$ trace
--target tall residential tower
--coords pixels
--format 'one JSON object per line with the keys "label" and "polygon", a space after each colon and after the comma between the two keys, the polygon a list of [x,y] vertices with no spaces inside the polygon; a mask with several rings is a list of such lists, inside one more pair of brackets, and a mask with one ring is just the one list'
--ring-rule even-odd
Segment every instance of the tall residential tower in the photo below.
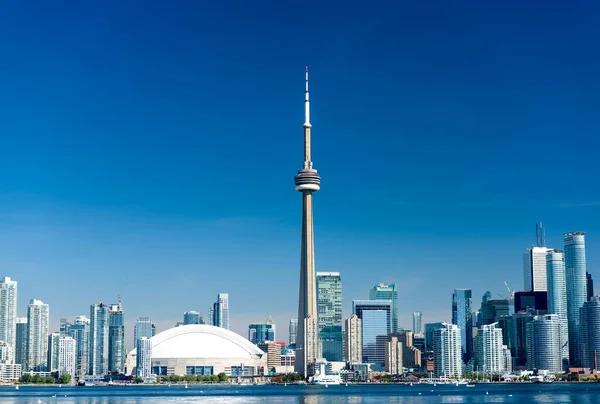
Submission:
{"label": "tall residential tower", "polygon": [[337,361],[339,362],[343,361],[342,309],[342,282],[339,272],[317,272],[316,276],[319,338],[322,352],[322,357],[331,362]]}
{"label": "tall residential tower", "polygon": [[566,281],[567,303],[568,332],[569,344],[569,358],[571,367],[581,366],[580,343],[581,328],[580,323],[580,310],[587,298],[586,260],[585,251],[585,233],[581,232],[572,232],[564,234],[564,250]]}
{"label": "tall residential tower", "polygon": [[296,372],[304,376],[308,376],[308,366],[316,361],[320,353],[318,335],[316,287],[315,274],[314,247],[312,193],[320,190],[320,178],[311,160],[311,132],[308,84],[308,68],[306,68],[305,81],[305,122],[303,126],[304,130],[304,159],[303,168],[299,170],[295,178],[296,191],[302,192],[302,226],[298,318],[298,332],[296,340],[296,351],[295,368]]}

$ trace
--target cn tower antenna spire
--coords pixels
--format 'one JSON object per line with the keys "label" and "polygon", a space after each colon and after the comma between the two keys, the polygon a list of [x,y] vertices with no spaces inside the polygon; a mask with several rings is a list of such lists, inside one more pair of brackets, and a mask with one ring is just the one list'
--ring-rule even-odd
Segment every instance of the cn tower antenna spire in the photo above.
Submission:
{"label": "cn tower antenna spire", "polygon": [[308,66],[306,66],[305,75],[305,120],[304,127],[309,127],[311,126],[310,121],[310,103],[309,99],[308,74]]}

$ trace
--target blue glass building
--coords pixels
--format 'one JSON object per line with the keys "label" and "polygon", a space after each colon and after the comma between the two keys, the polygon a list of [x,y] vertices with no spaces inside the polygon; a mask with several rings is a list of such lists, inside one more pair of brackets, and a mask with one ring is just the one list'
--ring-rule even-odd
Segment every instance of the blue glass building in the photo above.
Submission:
{"label": "blue glass building", "polygon": [[377,285],[370,289],[369,294],[369,300],[388,300],[392,302],[391,323],[391,332],[396,332],[399,330],[398,321],[398,313],[397,309],[398,293],[397,286],[398,285],[394,284],[387,285],[382,283]]}
{"label": "blue glass building", "polygon": [[461,343],[462,359],[465,364],[469,362],[473,355],[473,335],[472,328],[473,324],[471,307],[472,303],[472,293],[471,289],[455,289],[452,300],[452,323],[459,327],[461,334]]}
{"label": "blue glass building", "polygon": [[567,299],[565,264],[563,251],[559,250],[549,250],[546,257],[547,273],[547,287],[548,305],[547,314],[557,314],[560,324],[561,357],[565,370],[569,363],[569,326],[568,322]]}
{"label": "blue glass building", "polygon": [[372,369],[376,371],[385,369],[385,345],[388,339],[388,335],[392,332],[392,301],[388,300],[353,300],[353,313],[361,320],[362,330],[362,359],[364,363],[373,363]]}
{"label": "blue glass building", "polygon": [[343,361],[342,305],[342,281],[339,272],[317,272],[316,276],[317,294],[317,305],[319,337],[322,353],[322,357],[329,361]]}
{"label": "blue glass building", "polygon": [[579,311],[587,299],[586,257],[585,256],[585,233],[581,232],[573,232],[564,234],[565,271],[566,275],[567,307],[570,367],[581,366],[580,339],[581,328]]}
{"label": "blue glass building", "polygon": [[249,325],[248,332],[248,339],[251,343],[256,344],[261,344],[267,341],[275,342],[275,323],[270,317],[266,322],[262,323],[253,323]]}
{"label": "blue glass building", "polygon": [[580,311],[581,333],[581,346],[582,366],[594,369],[597,364],[597,357],[600,352],[600,301],[598,297],[592,297],[589,302],[585,302]]}

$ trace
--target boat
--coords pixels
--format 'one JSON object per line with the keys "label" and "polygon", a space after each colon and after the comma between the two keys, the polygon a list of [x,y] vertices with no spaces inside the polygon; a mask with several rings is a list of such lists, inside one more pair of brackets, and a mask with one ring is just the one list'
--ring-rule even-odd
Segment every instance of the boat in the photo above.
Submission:
{"label": "boat", "polygon": [[16,390],[19,390],[19,386],[17,384],[15,387]]}
{"label": "boat", "polygon": [[325,377],[315,378],[312,383],[315,385],[325,385],[326,387],[329,385],[340,385],[341,383],[339,379],[333,377],[327,376],[323,376]]}
{"label": "boat", "polygon": [[475,384],[469,384],[469,383],[465,386],[468,387],[475,387]]}

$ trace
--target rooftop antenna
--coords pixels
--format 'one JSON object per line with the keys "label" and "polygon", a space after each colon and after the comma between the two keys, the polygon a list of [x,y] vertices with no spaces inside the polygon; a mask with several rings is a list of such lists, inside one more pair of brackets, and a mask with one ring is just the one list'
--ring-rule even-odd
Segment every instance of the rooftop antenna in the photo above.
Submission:
{"label": "rooftop antenna", "polygon": [[536,223],[536,247],[540,247],[540,232],[539,225],[540,224]]}

